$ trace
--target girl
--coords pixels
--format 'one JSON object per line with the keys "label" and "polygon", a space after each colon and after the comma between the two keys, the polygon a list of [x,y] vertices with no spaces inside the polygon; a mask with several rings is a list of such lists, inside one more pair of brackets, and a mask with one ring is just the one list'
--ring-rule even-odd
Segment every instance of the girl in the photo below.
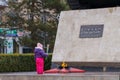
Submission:
{"label": "girl", "polygon": [[43,49],[43,45],[41,43],[37,43],[37,47],[35,47],[34,51],[34,55],[36,64],[36,68],[37,74],[43,74],[44,70],[44,58],[48,56],[44,51]]}

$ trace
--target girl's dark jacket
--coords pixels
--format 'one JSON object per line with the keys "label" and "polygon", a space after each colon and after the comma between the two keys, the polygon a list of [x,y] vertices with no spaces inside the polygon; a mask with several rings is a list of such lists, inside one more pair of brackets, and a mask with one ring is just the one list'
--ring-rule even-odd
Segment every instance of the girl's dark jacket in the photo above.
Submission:
{"label": "girl's dark jacket", "polygon": [[34,51],[34,55],[35,59],[38,58],[44,58],[48,56],[44,51],[44,50],[39,48],[35,48]]}

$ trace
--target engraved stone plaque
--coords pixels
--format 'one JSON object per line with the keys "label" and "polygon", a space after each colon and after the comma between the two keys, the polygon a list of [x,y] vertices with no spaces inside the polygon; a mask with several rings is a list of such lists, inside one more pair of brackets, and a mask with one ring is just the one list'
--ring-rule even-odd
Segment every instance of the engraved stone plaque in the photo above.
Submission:
{"label": "engraved stone plaque", "polygon": [[104,24],[103,26],[103,24],[101,25],[82,25],[80,29],[80,33],[79,37],[82,38],[97,38],[102,37],[103,33]]}

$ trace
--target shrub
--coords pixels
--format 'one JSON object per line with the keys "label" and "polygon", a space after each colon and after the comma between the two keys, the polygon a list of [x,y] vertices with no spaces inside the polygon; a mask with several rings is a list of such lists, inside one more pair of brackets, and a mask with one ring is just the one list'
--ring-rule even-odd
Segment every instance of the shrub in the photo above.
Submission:
{"label": "shrub", "polygon": [[[35,71],[35,65],[34,54],[0,54],[0,72],[22,72],[25,71],[23,72],[28,71]],[[51,59],[52,55],[49,55],[45,60],[45,70],[50,68],[51,64]]]}

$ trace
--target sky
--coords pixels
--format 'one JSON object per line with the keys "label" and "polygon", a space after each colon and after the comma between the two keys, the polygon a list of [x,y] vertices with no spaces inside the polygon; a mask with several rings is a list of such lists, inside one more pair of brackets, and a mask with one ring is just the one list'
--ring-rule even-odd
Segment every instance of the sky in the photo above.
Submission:
{"label": "sky", "polygon": [[7,1],[9,0],[0,0],[0,6],[8,6]]}

